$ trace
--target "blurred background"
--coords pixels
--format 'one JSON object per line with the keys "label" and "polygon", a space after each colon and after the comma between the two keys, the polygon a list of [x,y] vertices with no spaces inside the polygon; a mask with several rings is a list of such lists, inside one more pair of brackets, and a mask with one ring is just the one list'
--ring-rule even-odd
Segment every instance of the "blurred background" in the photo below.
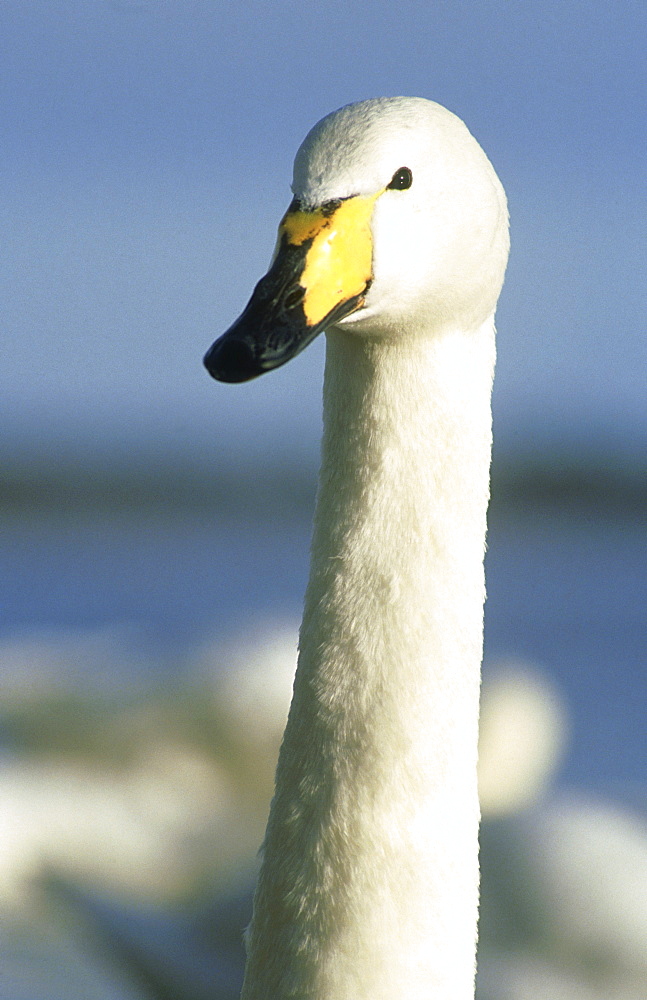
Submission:
{"label": "blurred background", "polygon": [[293,672],[318,459],[323,338],[283,370],[245,386],[216,385],[200,366],[205,349],[237,316],[270,259],[279,219],[290,200],[291,159],[311,124],[336,107],[371,96],[403,94],[431,97],[460,115],[491,157],[509,195],[513,252],[500,304],[481,757],[483,902],[478,990],[481,1000],[639,1000],[647,982],[647,628],[646,183],[644,159],[647,26],[642,2],[392,3],[184,0],[5,0],[0,5],[0,94],[3,345],[0,388],[0,994],[10,1000],[75,998],[221,1000],[237,996],[250,895]]}

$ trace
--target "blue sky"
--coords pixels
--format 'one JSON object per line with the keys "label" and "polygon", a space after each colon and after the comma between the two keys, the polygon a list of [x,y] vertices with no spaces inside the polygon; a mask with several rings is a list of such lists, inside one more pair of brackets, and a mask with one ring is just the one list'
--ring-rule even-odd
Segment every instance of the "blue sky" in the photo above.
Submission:
{"label": "blue sky", "polygon": [[349,101],[385,94],[416,94],[438,100],[463,117],[494,163],[510,196],[513,251],[499,313],[499,360],[495,398],[496,432],[502,447],[532,448],[547,442],[640,455],[647,444],[647,352],[645,112],[647,27],[643,2],[464,2],[424,4],[409,2],[230,3],[163,0],[5,0],[0,5],[0,130],[2,149],[0,292],[3,304],[3,362],[0,372],[0,449],[75,449],[84,454],[138,451],[185,454],[200,461],[227,461],[233,456],[313,456],[318,438],[323,341],[278,372],[245,387],[217,386],[201,369],[201,354],[240,311],[269,260],[279,217],[288,202],[292,157],[308,128],[325,113]]}

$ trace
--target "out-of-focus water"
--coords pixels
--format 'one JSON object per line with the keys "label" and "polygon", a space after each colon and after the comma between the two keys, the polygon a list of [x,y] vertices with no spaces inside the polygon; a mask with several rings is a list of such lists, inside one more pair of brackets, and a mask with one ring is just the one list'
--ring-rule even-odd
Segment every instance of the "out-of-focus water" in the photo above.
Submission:
{"label": "out-of-focus water", "polygon": [[[188,652],[205,641],[223,642],[244,636],[265,619],[298,622],[307,573],[310,526],[308,513],[246,517],[178,509],[163,514],[145,510],[121,515],[87,511],[36,517],[5,516],[0,533],[0,640],[122,628],[152,654],[142,658],[142,670],[178,673],[190,659]],[[562,693],[573,725],[570,746],[561,777],[562,783],[634,796],[644,787],[647,743],[644,720],[647,701],[647,566],[645,520],[616,514],[564,513],[547,506],[493,512],[487,560],[486,671],[501,659],[518,657],[544,669]]]}

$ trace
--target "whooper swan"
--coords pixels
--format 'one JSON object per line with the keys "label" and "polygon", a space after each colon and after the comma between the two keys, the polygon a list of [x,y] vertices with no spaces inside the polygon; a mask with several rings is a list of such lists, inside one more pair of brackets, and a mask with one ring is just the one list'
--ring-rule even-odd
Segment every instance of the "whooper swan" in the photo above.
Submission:
{"label": "whooper swan", "polygon": [[487,158],[461,121],[437,104],[413,97],[354,103],[326,117],[311,130],[295,157],[292,204],[281,222],[276,256],[240,318],[208,351],[204,364],[217,380],[239,383],[281,365],[326,329],[323,447],[311,561],[292,704],[280,756],[247,946],[244,1000],[463,1000],[473,997],[478,891],[477,733],[484,591],[483,561],[491,445],[491,389],[495,356],[494,314],[509,251],[505,193]]}

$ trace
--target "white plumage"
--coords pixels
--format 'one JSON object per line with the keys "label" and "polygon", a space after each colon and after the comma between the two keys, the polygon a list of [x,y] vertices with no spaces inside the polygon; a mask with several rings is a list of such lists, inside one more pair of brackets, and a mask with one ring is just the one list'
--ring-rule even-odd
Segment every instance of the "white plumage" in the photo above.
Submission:
{"label": "white plumage", "polygon": [[[248,945],[244,1000],[466,1000],[473,995],[478,889],[477,735],[484,590],[483,565],[491,442],[490,398],[495,355],[494,314],[508,255],[507,209],[503,189],[482,150],[459,119],[433,102],[394,97],[344,107],[315,126],[296,155],[293,189],[298,207],[309,210],[357,196],[376,198],[371,217],[372,277],[357,309],[327,330],[323,448],[310,571],[292,705],[281,752]],[[388,185],[402,167],[408,169],[412,183],[404,190]]]}

